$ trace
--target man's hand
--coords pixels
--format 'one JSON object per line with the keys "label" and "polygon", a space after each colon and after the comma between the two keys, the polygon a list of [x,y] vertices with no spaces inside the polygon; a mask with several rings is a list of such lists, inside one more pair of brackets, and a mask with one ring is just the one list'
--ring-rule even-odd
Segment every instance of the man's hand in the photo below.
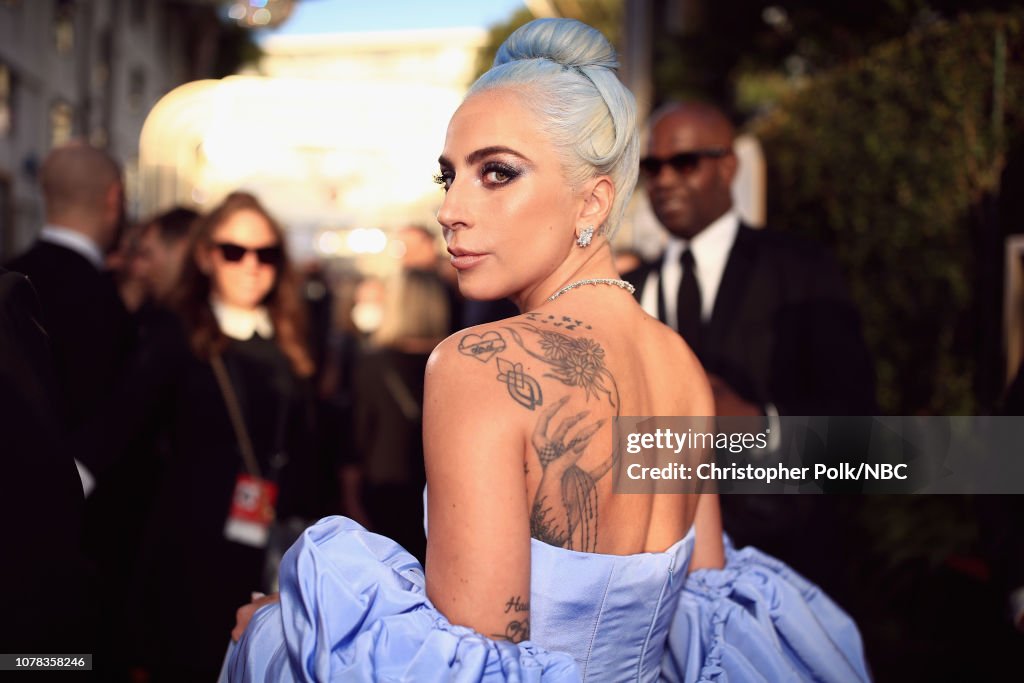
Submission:
{"label": "man's hand", "polygon": [[231,633],[231,637],[234,642],[238,642],[245,631],[256,610],[265,605],[280,601],[280,593],[275,593],[269,596],[254,592],[252,595],[253,601],[239,608],[236,613],[236,624]]}

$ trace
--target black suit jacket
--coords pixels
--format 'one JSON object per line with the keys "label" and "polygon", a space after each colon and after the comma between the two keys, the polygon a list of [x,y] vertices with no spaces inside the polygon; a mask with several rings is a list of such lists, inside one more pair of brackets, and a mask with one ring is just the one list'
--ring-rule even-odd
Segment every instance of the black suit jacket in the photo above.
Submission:
{"label": "black suit jacket", "polygon": [[[741,225],[727,261],[710,320],[703,331],[700,358],[707,372],[720,376],[743,398],[758,405],[774,404],[781,415],[871,415],[875,413],[874,372],[860,329],[859,315],[848,296],[836,261],[827,250],[811,242],[769,230],[757,230]],[[660,278],[660,259],[623,276],[637,287],[636,296],[640,301],[652,271]]]}
{"label": "black suit jacket", "polygon": [[[825,248],[790,235],[741,225],[726,264],[709,323],[705,323],[699,357],[706,370],[721,377],[743,398],[758,405],[773,404],[781,415],[873,415],[875,411],[873,368],[860,331],[859,317],[847,293],[836,261]],[[738,546],[753,544],[787,562],[824,589],[843,606],[850,607],[849,569],[840,559],[859,552],[850,516],[838,503],[839,496],[757,495],[726,495],[721,497],[723,525]],[[624,276],[636,286],[639,300],[652,270],[660,277],[661,261],[646,265]]]}
{"label": "black suit jacket", "polygon": [[8,652],[86,652],[91,645],[80,626],[84,569],[80,554],[83,491],[71,454],[59,447],[60,424],[56,412],[57,388],[48,336],[41,325],[39,303],[27,278],[0,268],[0,521],[2,525],[5,559],[0,565],[4,617],[0,621],[0,646]]}
{"label": "black suit jacket", "polygon": [[79,426],[107,395],[131,347],[133,334],[131,320],[122,304],[112,280],[107,274],[99,271],[84,257],[71,249],[39,240],[32,248],[8,264],[8,268],[28,276],[39,295],[43,323],[52,341],[58,384],[61,391],[61,406],[70,429]]}

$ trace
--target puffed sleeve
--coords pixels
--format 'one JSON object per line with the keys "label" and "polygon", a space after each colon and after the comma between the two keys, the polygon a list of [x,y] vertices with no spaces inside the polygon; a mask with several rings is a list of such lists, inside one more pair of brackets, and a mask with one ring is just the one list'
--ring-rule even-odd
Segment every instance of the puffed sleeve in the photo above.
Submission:
{"label": "puffed sleeve", "polygon": [[860,635],[852,619],[818,588],[782,562],[752,547],[737,550],[726,540],[726,567],[717,570],[705,569],[697,570],[688,575],[672,624],[662,668],[662,680],[672,683],[707,681],[718,683],[797,681],[814,681],[844,683],[870,680]]}
{"label": "puffed sleeve", "polygon": [[347,517],[328,517],[307,530],[281,561],[281,601],[258,609],[240,641],[229,650],[220,680],[236,683],[310,681],[422,681],[548,683],[566,683],[580,681],[579,669],[570,655],[545,651],[528,642],[516,644],[491,640],[466,627],[451,624],[427,599],[423,570],[415,558],[390,539],[368,532]]}

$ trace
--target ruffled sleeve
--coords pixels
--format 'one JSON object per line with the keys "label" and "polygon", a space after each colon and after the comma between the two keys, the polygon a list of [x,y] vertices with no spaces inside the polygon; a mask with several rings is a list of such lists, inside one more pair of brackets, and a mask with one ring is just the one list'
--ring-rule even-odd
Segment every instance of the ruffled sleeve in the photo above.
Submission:
{"label": "ruffled sleeve", "polygon": [[393,681],[526,682],[560,683],[580,680],[579,668],[569,655],[544,651],[528,642],[517,645],[488,639],[468,628],[450,624],[427,599],[422,567],[411,555],[391,540],[369,532],[348,518],[330,517],[307,529],[281,562],[281,603],[262,607],[254,616],[242,639],[228,653],[220,680],[236,682],[276,681]]}
{"label": "ruffled sleeve", "polygon": [[662,680],[670,682],[712,681],[718,683],[796,681],[817,681],[843,683],[870,680],[860,635],[854,622],[818,588],[783,563],[752,547],[736,550],[726,542],[726,567],[720,570],[698,569],[688,576],[675,614],[662,667]]}

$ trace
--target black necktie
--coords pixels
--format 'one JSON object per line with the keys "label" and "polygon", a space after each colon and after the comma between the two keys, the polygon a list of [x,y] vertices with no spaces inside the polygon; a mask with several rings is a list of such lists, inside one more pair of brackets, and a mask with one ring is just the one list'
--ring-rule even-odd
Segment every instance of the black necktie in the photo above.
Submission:
{"label": "black necktie", "polygon": [[695,352],[699,353],[701,326],[701,295],[695,272],[695,261],[692,253],[688,248],[682,255],[680,261],[683,272],[679,287],[677,301],[677,328],[679,332]]}

